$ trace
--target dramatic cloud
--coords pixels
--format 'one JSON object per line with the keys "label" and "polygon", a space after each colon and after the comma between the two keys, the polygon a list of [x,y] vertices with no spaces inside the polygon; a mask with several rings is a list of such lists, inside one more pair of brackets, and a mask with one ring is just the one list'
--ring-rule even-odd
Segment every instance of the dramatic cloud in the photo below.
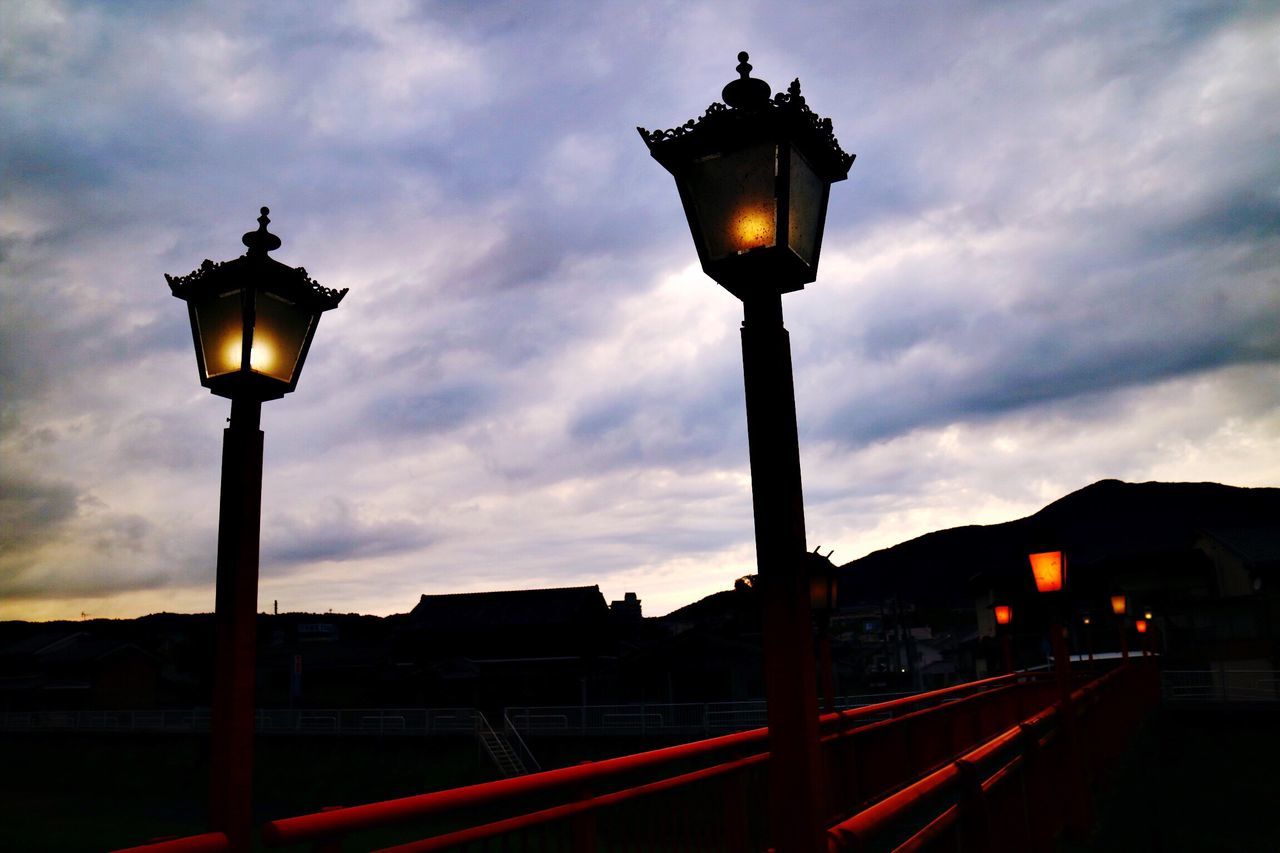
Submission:
{"label": "dramatic cloud", "polygon": [[810,540],[844,560],[942,526],[1008,520],[1101,477],[1277,484],[1280,463],[1280,13],[1267,3],[800,3],[782,14],[768,4],[363,2],[334,4],[8,2],[0,15],[0,619],[212,609],[220,438],[228,405],[198,387],[184,307],[169,296],[162,277],[235,256],[261,205],[270,205],[279,258],[350,294],[322,323],[297,393],[266,405],[261,602],[289,608],[405,612],[422,592],[597,583],[611,599],[634,589],[650,614],[667,612],[754,569],[739,342],[740,304],[700,274],[670,177],[650,159],[633,126],[675,127],[717,99],[742,49],[776,90],[800,76],[806,96],[858,158],[847,182],[834,187],[819,281],[785,300],[794,358]]}

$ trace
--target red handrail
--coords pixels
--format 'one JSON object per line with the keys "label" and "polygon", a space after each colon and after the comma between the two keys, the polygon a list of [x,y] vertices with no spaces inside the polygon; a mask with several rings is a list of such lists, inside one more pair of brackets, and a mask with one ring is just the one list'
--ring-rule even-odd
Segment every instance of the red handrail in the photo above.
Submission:
{"label": "red handrail", "polygon": [[475,827],[375,851],[375,853],[430,853],[464,843],[483,840],[507,833],[531,828],[605,807],[613,806],[683,786],[739,771],[768,761],[768,753],[761,753],[737,760],[622,790]]}
{"label": "red handrail", "polygon": [[[535,827],[726,774],[738,772],[767,762],[768,728],[759,728],[680,745],[521,777],[272,821],[262,827],[263,841],[270,846],[336,839],[358,831],[384,827],[455,810],[567,789],[574,791],[572,802],[415,842],[395,850],[427,851]],[[892,724],[913,725],[910,721],[945,708],[959,708],[980,697],[994,695],[1014,686],[1049,680],[1048,673],[1021,673],[993,677],[877,704],[823,715],[819,721],[824,745],[833,744],[851,733],[866,732]],[[603,794],[592,790],[593,784],[626,774],[661,771],[675,762],[718,760],[714,765]],[[217,853],[230,848],[220,832],[132,848],[136,853]]]}
{"label": "red handrail", "polygon": [[[874,841],[877,848],[884,847],[892,827],[923,811],[927,821],[894,849],[899,851],[922,849],[944,833],[954,829],[965,813],[966,785],[971,789],[970,796],[980,799],[1010,778],[1014,770],[1022,769],[1028,749],[1039,749],[1063,736],[1062,704],[1055,704],[998,734],[954,761],[831,827],[828,831],[828,851],[862,850],[864,845]],[[1111,671],[1073,690],[1071,697],[1072,714],[1077,717],[1094,710],[1106,692],[1127,681],[1132,682],[1143,674],[1134,667],[1122,667]],[[985,819],[990,815],[980,805],[977,812]],[[977,849],[985,849],[984,843],[977,843]]]}
{"label": "red handrail", "polygon": [[213,832],[199,835],[159,841],[115,851],[115,853],[227,853],[231,848],[227,836],[221,832]]}
{"label": "red handrail", "polygon": [[[586,764],[458,788],[272,821],[262,827],[264,841],[270,846],[280,846],[319,839],[336,837],[363,830],[405,822],[454,810],[572,787],[580,789],[588,784],[623,774],[658,768],[673,763],[767,743],[768,729],[763,727],[747,731]],[[876,716],[918,704],[929,703],[965,692],[981,692],[1020,680],[1040,680],[1040,674],[1015,674],[998,676],[870,706],[827,714],[819,718],[823,729],[841,728],[867,717]]]}

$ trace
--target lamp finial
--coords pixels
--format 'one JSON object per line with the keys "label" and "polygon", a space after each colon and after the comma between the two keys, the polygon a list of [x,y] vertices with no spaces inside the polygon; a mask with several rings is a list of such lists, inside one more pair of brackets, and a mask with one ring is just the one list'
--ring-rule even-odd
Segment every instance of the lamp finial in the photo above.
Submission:
{"label": "lamp finial", "polygon": [[249,255],[265,257],[267,253],[280,247],[281,239],[267,231],[267,226],[270,221],[269,216],[269,207],[260,207],[260,215],[258,219],[259,226],[258,230],[245,233],[242,237],[242,243],[249,248]]}
{"label": "lamp finial", "polygon": [[739,64],[735,67],[741,77],[726,85],[721,93],[724,103],[730,107],[742,109],[756,109],[764,107],[768,102],[772,90],[768,83],[758,78],[751,78],[749,74],[753,67],[748,61],[750,55],[745,51],[740,51],[738,55]]}

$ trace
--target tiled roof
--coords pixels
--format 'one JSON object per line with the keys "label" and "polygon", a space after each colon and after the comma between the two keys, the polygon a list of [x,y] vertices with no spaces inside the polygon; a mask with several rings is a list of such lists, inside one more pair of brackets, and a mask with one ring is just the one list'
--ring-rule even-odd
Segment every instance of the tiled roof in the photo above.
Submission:
{"label": "tiled roof", "polygon": [[467,629],[480,630],[486,628],[570,625],[606,621],[609,616],[607,606],[598,586],[499,591],[436,595],[422,595],[418,604],[409,615],[426,629]]}

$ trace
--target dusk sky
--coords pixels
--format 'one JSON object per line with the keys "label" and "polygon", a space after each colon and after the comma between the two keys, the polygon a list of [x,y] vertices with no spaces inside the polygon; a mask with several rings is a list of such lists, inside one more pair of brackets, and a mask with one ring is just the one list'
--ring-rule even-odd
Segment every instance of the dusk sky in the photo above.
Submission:
{"label": "dusk sky", "polygon": [[230,405],[199,386],[186,310],[163,278],[235,256],[264,204],[284,245],[272,256],[350,294],[322,320],[297,392],[267,405],[260,609],[405,613],[423,593],[598,584],[608,600],[636,591],[648,616],[666,613],[755,571],[737,301],[700,272],[672,178],[651,158],[634,127],[669,128],[701,114],[731,78],[740,49],[776,92],[794,79],[856,160],[847,181],[833,186],[819,281],[783,299],[793,350],[809,545],[834,549],[838,564],[938,528],[1015,519],[1100,478],[1280,485],[1280,4],[1222,2],[626,2],[73,3],[8,0],[0,5],[0,618],[49,619],[212,611],[221,434]]}

